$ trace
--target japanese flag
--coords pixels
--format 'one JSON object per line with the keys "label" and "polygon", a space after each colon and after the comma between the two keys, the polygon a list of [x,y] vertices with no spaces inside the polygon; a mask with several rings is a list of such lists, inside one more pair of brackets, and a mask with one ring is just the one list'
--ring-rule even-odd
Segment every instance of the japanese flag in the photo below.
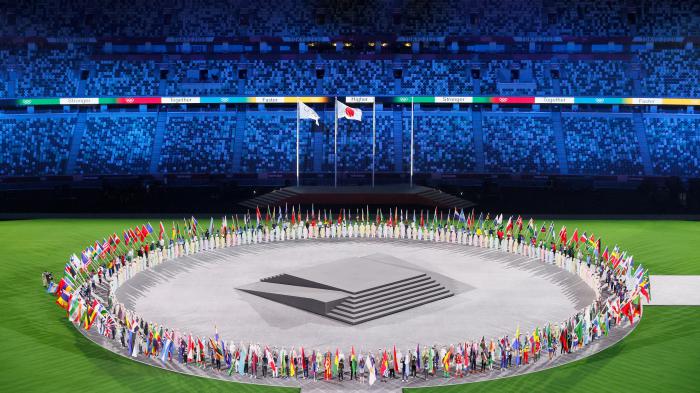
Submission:
{"label": "japanese flag", "polygon": [[362,111],[359,109],[350,107],[346,105],[339,101],[337,101],[337,118],[345,118],[347,119],[361,121],[362,117]]}

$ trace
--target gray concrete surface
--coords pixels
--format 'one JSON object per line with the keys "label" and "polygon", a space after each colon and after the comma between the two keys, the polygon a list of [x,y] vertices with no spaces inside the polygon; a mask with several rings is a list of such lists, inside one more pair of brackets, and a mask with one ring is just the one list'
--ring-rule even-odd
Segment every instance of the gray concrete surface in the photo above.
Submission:
{"label": "gray concrete surface", "polygon": [[[403,350],[415,348],[416,344],[449,344],[483,337],[495,337],[507,334],[513,335],[517,326],[524,332],[547,323],[564,320],[593,301],[594,292],[575,275],[528,258],[492,250],[452,244],[394,240],[356,239],[334,239],[273,243],[214,250],[164,263],[129,280],[117,292],[117,300],[146,319],[180,331],[202,336],[212,336],[216,325],[221,336],[227,341],[259,343],[281,348],[304,346],[308,349],[333,350],[337,347],[347,352],[351,346],[363,352],[395,345]],[[455,296],[355,326],[352,326],[234,289],[240,286],[283,271],[294,271],[355,256],[365,256],[373,254],[385,254],[397,257],[386,262],[400,264],[405,268],[428,272],[432,275],[449,278]]]}
{"label": "gray concrete surface", "polygon": [[700,275],[650,275],[651,297],[649,305],[656,306],[670,305],[677,306],[689,305],[694,306],[700,305]]}

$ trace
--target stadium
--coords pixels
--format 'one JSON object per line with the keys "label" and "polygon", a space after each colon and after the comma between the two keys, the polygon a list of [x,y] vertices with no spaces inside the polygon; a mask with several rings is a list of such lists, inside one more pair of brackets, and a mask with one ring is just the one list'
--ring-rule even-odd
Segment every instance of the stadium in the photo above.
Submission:
{"label": "stadium", "polygon": [[29,0],[2,4],[0,11],[0,171],[1,331],[8,351],[0,371],[2,391],[357,391],[454,392],[529,391],[695,391],[700,381],[695,368],[700,362],[700,252],[700,112],[700,3],[692,1],[392,0],[296,0],[265,2],[178,0],[163,2]]}

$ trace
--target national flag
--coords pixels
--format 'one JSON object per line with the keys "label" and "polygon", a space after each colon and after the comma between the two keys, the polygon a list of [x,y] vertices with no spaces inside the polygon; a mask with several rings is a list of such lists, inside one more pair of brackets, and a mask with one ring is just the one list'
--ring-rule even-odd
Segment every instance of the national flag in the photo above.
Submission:
{"label": "national flag", "polygon": [[339,351],[337,347],[332,366],[332,374],[336,376],[337,372],[339,364]]}
{"label": "national flag", "polygon": [[383,353],[382,361],[380,367],[380,375],[384,376],[388,376],[388,355],[386,351],[386,349]]}
{"label": "national flag", "polygon": [[584,231],[580,236],[579,241],[580,243],[584,243],[584,244],[588,243],[588,238],[586,232]]}
{"label": "national flag", "polygon": [[165,230],[162,221],[160,221],[159,224],[159,240],[163,240]]}
{"label": "national flag", "polygon": [[416,353],[416,365],[417,369],[421,370],[421,363],[420,346],[421,345],[417,344]]}
{"label": "national flag", "polygon": [[150,223],[149,221],[146,225],[147,234],[149,234],[153,232],[153,228]]}
{"label": "national flag", "polygon": [[576,228],[570,240],[578,245],[579,241],[578,229]]}
{"label": "national flag", "polygon": [[366,362],[367,367],[369,376],[368,381],[369,379],[369,385],[372,386],[376,381],[376,377],[375,366],[371,359],[369,355],[367,355]]}
{"label": "national flag", "polygon": [[268,360],[268,366],[272,371],[273,373],[276,372],[277,368],[273,357],[271,353],[270,352],[268,347],[265,347],[265,355]]}
{"label": "national flag", "polygon": [[393,351],[394,367],[394,371],[397,372],[398,372],[398,365],[399,361],[397,357],[396,348],[394,344]]}
{"label": "national flag", "polygon": [[92,305],[90,309],[89,307],[88,313],[88,317],[85,324],[84,329],[89,330],[93,324],[97,316],[101,314],[103,309],[103,306],[96,300],[94,300]]}
{"label": "national flag", "polygon": [[129,235],[125,229],[123,232],[123,236],[126,245],[128,245],[130,241],[131,240]]}
{"label": "national flag", "polygon": [[344,118],[351,120],[361,121],[362,117],[362,111],[359,109],[350,107],[341,102],[336,100],[337,109],[336,111],[336,115],[338,119]]}
{"label": "national flag", "polygon": [[567,233],[566,226],[562,226],[562,228],[559,233],[560,242],[563,243],[567,243]]}
{"label": "national flag", "polygon": [[506,234],[508,234],[512,233],[513,227],[512,216],[510,216],[506,226],[506,231],[505,229]]}
{"label": "national flag", "polygon": [[56,302],[59,306],[67,311],[69,308],[70,303],[72,294],[72,292],[64,290],[60,292],[57,298]]}
{"label": "national flag", "polygon": [[[142,238],[144,239],[152,232],[152,228],[150,228],[151,230],[149,231],[147,227],[144,225],[142,225],[141,232]],[[150,227],[150,224],[149,225]]]}
{"label": "national flag", "polygon": [[449,360],[452,354],[452,347],[450,347],[450,348],[445,354],[442,360],[443,365],[445,372],[449,372],[448,371],[450,367],[449,364]]}
{"label": "national flag", "polygon": [[82,312],[82,300],[80,296],[76,294],[74,297],[73,295],[68,312],[68,318],[72,321],[76,323],[80,321],[80,319]]}
{"label": "national flag", "polygon": [[302,102],[300,100],[298,103],[298,109],[299,119],[305,119],[314,120],[316,125],[319,126],[319,122],[320,116],[311,108]]}
{"label": "national flag", "polygon": [[47,293],[52,294],[56,294],[58,286],[53,282],[49,282],[47,288]]}
{"label": "national flag", "polygon": [[260,210],[258,206],[256,206],[256,226],[257,228],[260,224],[262,218]]}
{"label": "national flag", "polygon": [[66,277],[64,277],[59,281],[56,292],[57,293],[59,297],[61,293],[65,291],[69,293],[73,292],[73,283]]}
{"label": "national flag", "polygon": [[71,264],[72,263],[66,263],[64,270],[71,278],[75,278],[76,274],[77,274],[74,268]]}

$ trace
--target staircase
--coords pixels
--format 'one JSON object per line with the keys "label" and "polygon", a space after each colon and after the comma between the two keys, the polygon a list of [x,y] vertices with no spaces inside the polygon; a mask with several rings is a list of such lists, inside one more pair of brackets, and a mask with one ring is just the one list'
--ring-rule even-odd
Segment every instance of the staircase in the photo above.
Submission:
{"label": "staircase", "polygon": [[[409,170],[403,168],[403,132],[402,115],[403,109],[393,109],[393,126],[394,148],[394,164],[395,172],[403,172]],[[410,140],[405,142],[410,144]]]}
{"label": "staircase", "polygon": [[646,135],[644,122],[642,113],[636,109],[633,114],[633,121],[635,133],[639,144],[640,153],[642,160],[644,172],[645,175],[649,176],[653,175],[653,168],[651,162],[649,149]]}
{"label": "staircase", "polygon": [[418,192],[417,196],[427,201],[431,205],[444,208],[452,208],[465,209],[476,205],[472,202],[444,192],[431,188],[425,188],[425,190]]}
{"label": "staircase", "polygon": [[561,112],[558,110],[553,110],[551,116],[552,126],[555,138],[557,152],[557,156],[559,161],[560,173],[561,174],[565,175],[569,173],[568,168],[568,164],[566,156],[565,144],[564,139],[561,121]]}
{"label": "staircase", "polygon": [[70,151],[64,174],[67,175],[73,175],[75,172],[75,168],[78,154],[80,150],[81,143],[86,127],[86,122],[87,114],[86,109],[82,108],[78,114],[77,120],[73,130],[73,134],[71,138],[70,147]]}
{"label": "staircase", "polygon": [[482,114],[479,108],[472,111],[472,125],[474,141],[475,155],[475,171],[478,173],[484,173],[485,161],[483,143],[482,115]]}
{"label": "staircase", "polygon": [[281,206],[285,200],[293,197],[298,194],[288,188],[282,188],[284,189],[275,190],[266,194],[260,196],[240,203],[242,206],[253,209],[253,208],[261,206]]}
{"label": "staircase", "polygon": [[395,185],[373,186],[346,186],[342,187],[308,186],[282,188],[245,201],[239,204],[250,209],[259,206],[280,206],[286,203],[293,204],[309,204],[321,202],[325,204],[353,204],[362,203],[371,205],[393,203],[400,201],[405,203],[432,207],[465,209],[476,205],[472,202],[432,188],[421,186]]}
{"label": "staircase", "polygon": [[241,173],[241,166],[244,140],[247,114],[245,106],[238,106],[237,110],[238,110],[236,117],[236,128],[234,136],[233,151],[233,158],[231,166],[231,173]]}
{"label": "staircase", "polygon": [[154,175],[158,173],[158,166],[160,159],[163,141],[164,139],[164,132],[167,121],[167,106],[161,106],[158,112],[153,147],[150,161],[149,172]]}
{"label": "staircase", "polygon": [[358,324],[379,318],[453,296],[454,294],[429,276],[425,274],[404,280],[395,282],[376,288],[352,294],[328,312],[325,316],[353,325]]}
{"label": "staircase", "polygon": [[316,131],[312,131],[313,139],[313,171],[316,173],[321,173],[323,169],[322,167],[324,155],[323,152],[323,133],[320,129]]}

